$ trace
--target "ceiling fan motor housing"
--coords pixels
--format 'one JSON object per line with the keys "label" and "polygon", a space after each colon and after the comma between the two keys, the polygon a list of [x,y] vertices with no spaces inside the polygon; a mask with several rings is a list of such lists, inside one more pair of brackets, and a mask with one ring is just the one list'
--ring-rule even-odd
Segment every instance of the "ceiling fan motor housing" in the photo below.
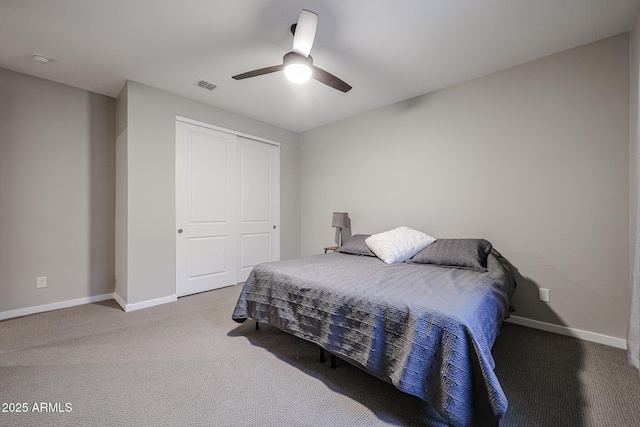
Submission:
{"label": "ceiling fan motor housing", "polygon": [[304,56],[294,52],[290,52],[285,54],[283,58],[283,63],[285,67],[288,65],[296,63],[305,64],[309,66],[309,67],[313,67],[313,60],[311,56],[305,57]]}

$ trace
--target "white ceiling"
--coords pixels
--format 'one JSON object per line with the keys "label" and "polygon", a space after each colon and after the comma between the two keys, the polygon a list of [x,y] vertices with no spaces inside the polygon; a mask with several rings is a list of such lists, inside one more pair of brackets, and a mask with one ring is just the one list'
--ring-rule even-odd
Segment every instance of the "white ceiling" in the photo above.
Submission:
{"label": "white ceiling", "polygon": [[[126,80],[132,80],[294,131],[299,132],[452,85],[629,30],[640,5],[640,0],[374,0],[321,1],[308,0],[0,0],[0,67],[116,97]],[[300,86],[288,82],[281,72],[236,82],[231,76],[258,68],[281,64],[283,55],[291,50],[292,38],[289,27],[296,22],[302,7],[319,14],[316,39],[311,53],[315,64],[352,85],[353,89],[345,94],[313,80]],[[205,79],[219,86],[212,92],[193,86],[197,79]],[[53,59],[49,65],[32,60],[32,54],[40,54]]]}

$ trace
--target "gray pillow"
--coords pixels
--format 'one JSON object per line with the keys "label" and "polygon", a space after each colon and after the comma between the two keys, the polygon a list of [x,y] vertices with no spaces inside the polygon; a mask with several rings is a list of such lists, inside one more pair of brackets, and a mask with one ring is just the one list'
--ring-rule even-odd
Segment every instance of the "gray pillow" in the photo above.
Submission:
{"label": "gray pillow", "polygon": [[412,259],[405,261],[409,263],[431,264],[450,267],[469,269],[481,272],[487,272],[487,257],[492,248],[492,244],[484,239],[439,239],[416,254]]}
{"label": "gray pillow", "polygon": [[347,240],[341,247],[336,250],[336,252],[358,255],[369,256],[375,257],[375,255],[368,247],[365,242],[365,239],[371,235],[357,234]]}

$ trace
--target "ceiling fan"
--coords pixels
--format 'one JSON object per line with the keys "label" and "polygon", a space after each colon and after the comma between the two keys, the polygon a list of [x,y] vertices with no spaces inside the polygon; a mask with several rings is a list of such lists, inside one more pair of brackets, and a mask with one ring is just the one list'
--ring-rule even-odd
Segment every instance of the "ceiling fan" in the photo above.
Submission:
{"label": "ceiling fan", "polygon": [[352,87],[337,77],[322,69],[313,65],[313,60],[310,54],[316,32],[318,15],[313,12],[303,9],[297,23],[291,26],[291,31],[293,35],[293,51],[286,54],[283,58],[283,64],[263,68],[236,75],[231,78],[239,80],[271,73],[283,70],[288,79],[297,83],[302,83],[312,78],[333,88],[347,93]]}

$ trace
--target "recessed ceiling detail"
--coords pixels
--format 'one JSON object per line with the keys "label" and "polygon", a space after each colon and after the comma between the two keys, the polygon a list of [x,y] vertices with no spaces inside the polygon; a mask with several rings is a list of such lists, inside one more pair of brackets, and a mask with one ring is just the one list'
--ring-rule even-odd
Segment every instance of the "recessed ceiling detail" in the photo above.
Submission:
{"label": "recessed ceiling detail", "polygon": [[35,61],[46,64],[50,63],[51,61],[50,59],[42,55],[37,54],[33,54],[32,56]]}

